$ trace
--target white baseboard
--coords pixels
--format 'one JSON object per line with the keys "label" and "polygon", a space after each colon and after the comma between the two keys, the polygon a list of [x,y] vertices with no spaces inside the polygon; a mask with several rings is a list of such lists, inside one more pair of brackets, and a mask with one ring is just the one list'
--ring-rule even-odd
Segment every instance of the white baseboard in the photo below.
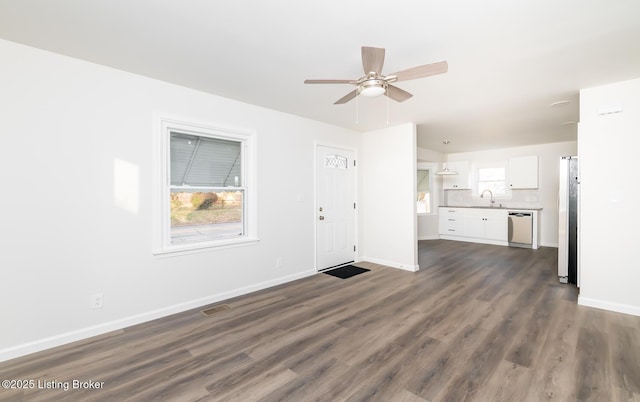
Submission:
{"label": "white baseboard", "polygon": [[303,278],[317,274],[315,270],[306,271],[256,284],[170,306],[121,319],[100,324],[18,345],[0,350],[0,362],[12,359],[84,339],[114,331],[167,316],[221,301]]}
{"label": "white baseboard", "polygon": [[508,242],[504,241],[484,239],[456,236],[440,235],[440,239],[460,241],[467,242],[485,244],[504,246],[508,246]]}
{"label": "white baseboard", "polygon": [[614,303],[597,299],[587,298],[582,296],[578,296],[578,304],[584,306],[597,308],[605,310],[623,313],[636,316],[640,316],[640,307],[636,306]]}
{"label": "white baseboard", "polygon": [[388,261],[380,259],[363,256],[361,260],[365,261],[378,264],[387,266],[404,270],[412,272],[415,272],[419,270],[419,265],[410,265],[398,263],[399,262]]}
{"label": "white baseboard", "polygon": [[440,239],[440,236],[438,235],[431,235],[427,236],[420,236],[419,235],[418,240],[435,240]]}

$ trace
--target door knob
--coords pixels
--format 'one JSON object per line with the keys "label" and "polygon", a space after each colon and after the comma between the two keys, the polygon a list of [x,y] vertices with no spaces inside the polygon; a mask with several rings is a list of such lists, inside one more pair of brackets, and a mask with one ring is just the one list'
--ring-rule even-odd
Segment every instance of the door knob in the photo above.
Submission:
{"label": "door knob", "polygon": [[325,219],[324,216],[319,216],[319,220],[324,220]]}

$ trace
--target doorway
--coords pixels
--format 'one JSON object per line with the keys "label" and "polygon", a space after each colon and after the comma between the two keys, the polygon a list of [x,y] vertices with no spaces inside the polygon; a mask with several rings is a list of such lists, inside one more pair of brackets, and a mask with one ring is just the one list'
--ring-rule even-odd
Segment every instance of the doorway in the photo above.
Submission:
{"label": "doorway", "polygon": [[317,145],[316,150],[316,209],[315,213],[316,225],[316,267],[318,271],[354,262],[356,253],[355,237],[356,211],[356,204],[355,193],[356,181],[354,151],[339,148]]}

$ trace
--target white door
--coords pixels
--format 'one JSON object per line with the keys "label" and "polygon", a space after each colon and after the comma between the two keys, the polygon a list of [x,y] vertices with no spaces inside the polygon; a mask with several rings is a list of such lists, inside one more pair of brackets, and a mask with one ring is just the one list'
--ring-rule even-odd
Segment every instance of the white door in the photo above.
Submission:
{"label": "white door", "polygon": [[355,261],[355,213],[356,209],[355,198],[355,173],[354,152],[342,149],[323,146],[317,146],[316,155],[316,268],[321,270]]}

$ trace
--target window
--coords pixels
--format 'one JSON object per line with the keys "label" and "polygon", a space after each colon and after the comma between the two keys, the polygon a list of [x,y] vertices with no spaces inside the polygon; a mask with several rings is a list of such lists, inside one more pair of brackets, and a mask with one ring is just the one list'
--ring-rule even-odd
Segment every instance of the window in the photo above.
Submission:
{"label": "window", "polygon": [[417,170],[417,214],[429,214],[432,212],[431,193],[431,174],[430,170]]}
{"label": "window", "polygon": [[506,171],[505,167],[485,167],[483,168],[478,168],[477,194],[479,195],[486,190],[490,190],[494,196],[499,195],[506,195]]}
{"label": "window", "polygon": [[161,227],[157,234],[156,253],[180,251],[235,244],[255,240],[255,201],[252,190],[252,174],[253,136],[247,132],[241,132],[170,120],[161,120],[161,179],[162,187],[159,192],[161,215],[159,219]]}

